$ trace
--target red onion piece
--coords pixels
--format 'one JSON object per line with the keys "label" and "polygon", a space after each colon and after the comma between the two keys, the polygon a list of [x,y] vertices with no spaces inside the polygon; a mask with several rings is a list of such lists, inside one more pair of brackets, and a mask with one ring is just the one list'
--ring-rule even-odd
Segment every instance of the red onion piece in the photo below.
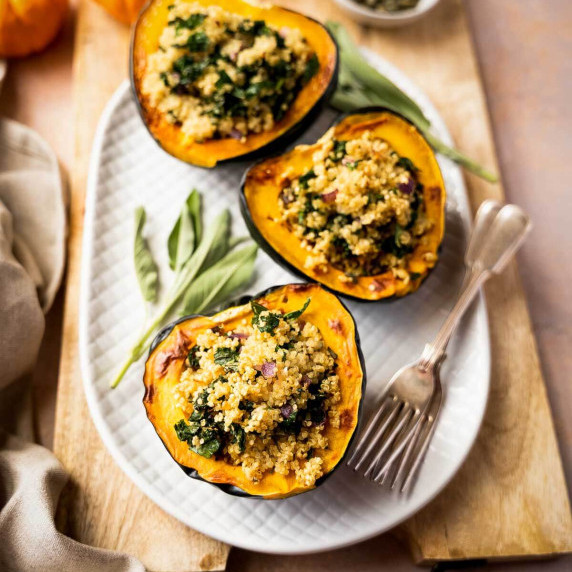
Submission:
{"label": "red onion piece", "polygon": [[415,184],[414,182],[410,177],[407,182],[408,183],[400,183],[398,186],[399,190],[403,193],[408,195],[412,193],[414,190]]}
{"label": "red onion piece", "polygon": [[229,332],[228,335],[228,337],[236,339],[240,339],[244,340],[249,338],[249,334],[244,333],[240,332]]}
{"label": "red onion piece", "polygon": [[230,130],[230,137],[236,140],[241,140],[243,137],[243,135],[238,129],[234,128]]}
{"label": "red onion piece", "polygon": [[321,195],[321,199],[326,203],[330,203],[335,202],[338,191],[337,189],[332,191]]}
{"label": "red onion piece", "polygon": [[292,405],[288,404],[284,404],[280,409],[281,414],[284,419],[285,419],[289,418],[292,414],[293,413],[293,409]]}
{"label": "red onion piece", "polygon": [[262,375],[266,378],[270,378],[275,376],[276,374],[276,363],[274,362],[264,362],[261,367],[261,371]]}

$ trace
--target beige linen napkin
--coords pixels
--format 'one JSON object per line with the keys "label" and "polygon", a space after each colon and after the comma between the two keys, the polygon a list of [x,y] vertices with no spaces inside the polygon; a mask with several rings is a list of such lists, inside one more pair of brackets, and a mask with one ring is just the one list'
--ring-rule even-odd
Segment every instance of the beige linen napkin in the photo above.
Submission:
{"label": "beige linen napkin", "polygon": [[58,461],[47,449],[28,442],[32,437],[28,382],[37,356],[44,330],[44,313],[51,305],[62,277],[65,253],[65,208],[61,175],[56,157],[46,143],[30,129],[11,121],[0,119],[0,571],[5,572],[101,572],[144,572],[143,566],[130,556],[85,546],[57,532],[53,519],[59,497],[68,476]]}

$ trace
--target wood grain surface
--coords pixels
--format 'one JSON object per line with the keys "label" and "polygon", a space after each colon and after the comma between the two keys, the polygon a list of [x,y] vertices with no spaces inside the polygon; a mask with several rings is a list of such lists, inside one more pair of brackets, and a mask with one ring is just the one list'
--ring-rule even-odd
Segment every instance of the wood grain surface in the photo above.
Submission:
{"label": "wood grain surface", "polygon": [[[570,508],[530,321],[515,264],[502,276],[492,281],[487,289],[492,347],[492,391],[483,429],[465,465],[445,491],[435,501],[400,528],[417,562],[483,557],[498,558],[549,555],[572,550],[572,527]],[[72,477],[58,515],[60,528],[81,541],[98,546],[126,551],[140,558],[151,571],[224,570],[229,548],[187,528],[157,508],[124,476],[105,449],[89,417],[79,373],[77,338],[78,297],[85,184],[92,139],[102,108],[127,72],[128,31],[86,0],[79,5],[75,53],[75,165],[73,170],[69,261],[55,433],[54,450]],[[464,10],[459,0],[445,0],[429,17],[410,27],[384,32],[360,28],[349,22],[326,0],[311,3],[293,0],[282,3],[322,19],[329,17],[345,22],[359,40],[397,65],[427,92],[445,119],[459,148],[491,167],[496,163],[486,106]],[[476,207],[486,197],[503,199],[502,188],[467,176],[472,205]]]}

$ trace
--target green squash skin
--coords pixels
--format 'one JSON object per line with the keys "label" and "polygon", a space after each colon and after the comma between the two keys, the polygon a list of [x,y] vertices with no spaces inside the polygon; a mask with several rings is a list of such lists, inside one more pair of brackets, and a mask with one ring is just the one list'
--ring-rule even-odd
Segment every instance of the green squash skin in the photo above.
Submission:
{"label": "green squash skin", "polygon": [[[314,488],[292,495],[287,498],[312,491],[325,482],[332,473],[341,466],[351,448],[360,424],[366,387],[366,375],[365,362],[355,319],[345,304],[336,296],[340,304],[353,320],[355,333],[355,342],[363,375],[361,396],[358,408],[357,417],[358,421],[344,453],[338,462],[328,473],[317,480]],[[185,316],[174,321],[162,328],[155,337],[151,344],[148,356],[150,357],[157,346],[169,335],[176,325],[186,321],[201,317],[214,315],[219,312],[234,306],[243,305],[249,302],[263,297],[270,293],[287,285],[280,285],[271,287],[255,295],[246,295],[240,298],[238,303],[225,304],[222,308],[207,314]],[[202,478],[196,470],[177,463],[186,475],[193,479],[201,481],[218,488],[227,494],[239,497],[270,501],[278,501],[286,499],[269,499],[259,495],[252,495],[233,485],[214,483]],[[160,440],[168,451],[161,438]]]}
{"label": "green squash skin", "polygon": [[[314,124],[320,113],[334,93],[337,88],[340,64],[339,48],[336,39],[322,23],[313,18],[281,6],[281,9],[301,15],[307,19],[320,25],[327,33],[335,48],[336,62],[332,78],[327,88],[311,109],[296,123],[280,136],[261,147],[248,153],[219,161],[211,167],[205,167],[192,164],[175,157],[180,161],[201,169],[210,170],[220,165],[259,160],[280,152],[297,139]],[[132,30],[129,54],[129,74],[131,91],[134,98],[139,115],[148,132],[159,147],[167,153],[160,140],[151,133],[146,122],[144,110],[138,97],[136,88],[133,62],[135,30],[142,16],[151,0],[142,8]]]}
{"label": "green squash skin", "polygon": [[[279,157],[280,153],[271,157],[267,157],[250,166],[243,175],[240,186],[239,204],[241,213],[244,221],[252,237],[266,254],[279,265],[302,280],[312,282],[316,282],[315,278],[309,276],[288,261],[270,245],[254,223],[247,202],[245,192],[245,185],[248,174],[251,169],[268,159]],[[421,278],[421,283],[416,290],[400,297],[394,296],[387,297],[376,300],[370,300],[351,295],[320,283],[321,287],[345,299],[366,304],[375,303],[389,303],[404,298],[413,294],[418,290],[439,263],[440,257],[439,257],[434,267]],[[349,116],[369,113],[374,112],[388,112],[398,116],[412,125],[414,124],[404,117],[388,108],[379,106],[364,107],[350,112],[340,114],[325,131],[327,131],[335,126]],[[438,249],[439,254],[442,250],[442,241]]]}

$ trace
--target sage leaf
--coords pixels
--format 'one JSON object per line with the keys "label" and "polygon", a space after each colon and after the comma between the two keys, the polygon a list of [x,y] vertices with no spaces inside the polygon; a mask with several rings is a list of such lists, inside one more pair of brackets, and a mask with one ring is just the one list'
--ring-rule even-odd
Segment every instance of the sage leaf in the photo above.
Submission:
{"label": "sage leaf", "polygon": [[217,263],[199,275],[187,290],[183,299],[182,311],[184,315],[197,313],[209,309],[230,296],[233,292],[246,285],[252,277],[257,251],[257,245],[250,245],[239,250],[231,251]]}
{"label": "sage leaf", "polygon": [[283,317],[284,320],[294,320],[299,318],[305,311],[309,305],[312,298],[308,298],[303,306],[300,310],[293,311],[286,314]]}
{"label": "sage leaf", "polygon": [[340,48],[340,69],[338,86],[329,102],[332,107],[344,112],[350,112],[361,107],[374,106],[380,106],[385,107],[403,116],[416,126],[434,150],[451,159],[466,169],[487,181],[493,183],[498,181],[498,176],[463,154],[443,142],[431,132],[431,123],[418,105],[397,86],[368,63],[346,30],[341,24],[334,22],[327,22],[327,27],[334,36]]}
{"label": "sage leaf", "polygon": [[199,193],[194,189],[189,195],[182,208],[179,216],[168,238],[168,244],[169,264],[172,270],[177,271],[183,266],[193,253],[200,241],[201,230],[201,219],[200,214],[201,206]]}
{"label": "sage leaf", "polygon": [[143,236],[143,232],[146,221],[146,210],[142,207],[138,207],[135,212],[134,262],[136,275],[142,296],[146,302],[155,302],[157,298],[159,281],[157,265],[154,261],[146,240]]}

